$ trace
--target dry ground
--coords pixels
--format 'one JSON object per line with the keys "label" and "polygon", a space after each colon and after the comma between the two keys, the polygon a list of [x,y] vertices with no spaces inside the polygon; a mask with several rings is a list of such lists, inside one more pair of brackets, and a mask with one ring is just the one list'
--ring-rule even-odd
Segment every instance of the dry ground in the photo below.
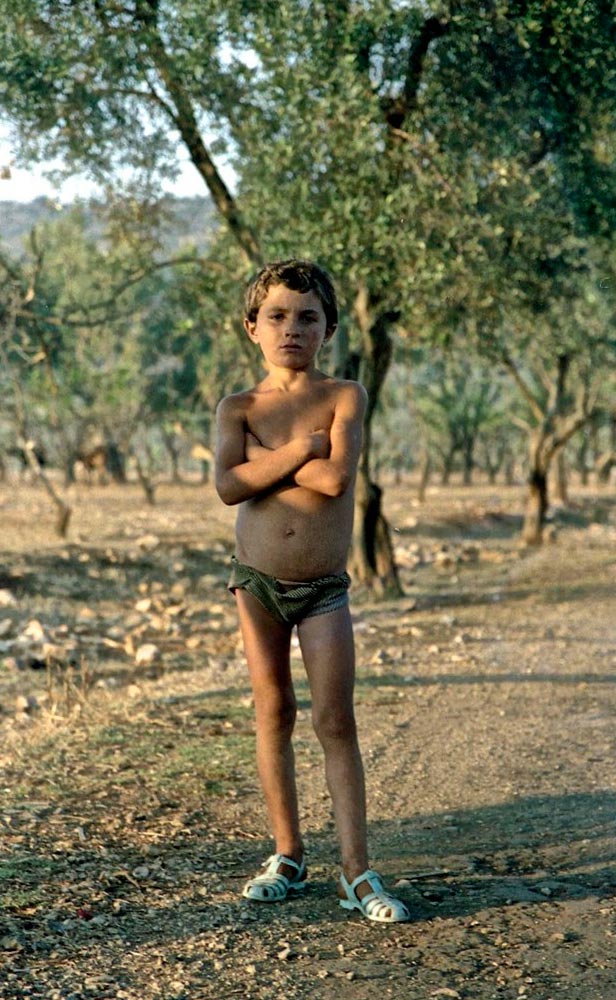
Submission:
{"label": "dry ground", "polygon": [[75,488],[71,538],[63,544],[52,539],[49,503],[38,489],[0,486],[0,831],[0,997],[54,1000],[227,1000],[430,998],[569,1000],[616,1000],[616,775],[616,501],[611,493],[576,495],[573,507],[557,516],[554,541],[541,551],[523,552],[518,546],[520,489],[433,490],[421,508],[407,485],[386,491],[406,593],[400,600],[377,604],[355,588],[353,604],[359,659],[357,707],[367,773],[374,862],[412,907],[414,921],[396,928],[369,924],[335,905],[336,841],[299,660],[294,660],[301,704],[296,753],[312,876],[306,897],[281,906],[250,906],[239,899],[240,885],[270,850],[254,767],[251,704],[232,607],[223,589],[232,537],[232,513],[220,506],[209,488],[160,486],[157,507],[147,508],[136,487]]}

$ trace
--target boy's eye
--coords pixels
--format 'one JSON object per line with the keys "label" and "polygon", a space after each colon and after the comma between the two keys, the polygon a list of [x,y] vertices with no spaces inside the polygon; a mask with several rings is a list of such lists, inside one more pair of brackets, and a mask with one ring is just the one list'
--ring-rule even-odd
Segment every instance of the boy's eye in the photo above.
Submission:
{"label": "boy's eye", "polygon": [[[306,325],[314,323],[318,321],[318,315],[315,313],[301,313],[298,318],[299,322]],[[276,322],[283,321],[286,317],[285,312],[275,312],[269,314],[269,320]]]}

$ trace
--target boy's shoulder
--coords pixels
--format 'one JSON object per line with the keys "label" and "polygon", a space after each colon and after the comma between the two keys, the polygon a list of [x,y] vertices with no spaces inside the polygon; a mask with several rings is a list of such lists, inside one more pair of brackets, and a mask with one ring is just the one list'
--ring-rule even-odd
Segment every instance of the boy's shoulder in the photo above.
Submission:
{"label": "boy's shoulder", "polygon": [[327,378],[330,387],[330,391],[337,396],[346,398],[356,401],[358,405],[366,405],[368,398],[367,390],[358,381],[331,377]]}
{"label": "boy's shoulder", "polygon": [[231,415],[243,412],[254,398],[256,388],[244,390],[229,394],[220,400],[217,407],[217,412],[222,416]]}

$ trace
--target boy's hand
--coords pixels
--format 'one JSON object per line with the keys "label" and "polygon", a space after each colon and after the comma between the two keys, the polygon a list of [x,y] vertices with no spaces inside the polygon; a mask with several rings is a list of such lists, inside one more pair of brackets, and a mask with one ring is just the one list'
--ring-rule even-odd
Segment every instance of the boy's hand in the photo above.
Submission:
{"label": "boy's hand", "polygon": [[309,435],[310,443],[311,456],[316,459],[328,459],[331,446],[329,432],[324,429],[319,429],[314,431]]}

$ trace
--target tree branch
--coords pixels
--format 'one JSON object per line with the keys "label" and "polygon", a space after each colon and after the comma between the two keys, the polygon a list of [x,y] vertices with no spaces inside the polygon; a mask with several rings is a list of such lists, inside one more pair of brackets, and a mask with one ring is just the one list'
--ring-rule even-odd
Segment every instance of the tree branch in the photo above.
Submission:
{"label": "tree branch", "polygon": [[433,16],[425,19],[418,37],[410,49],[404,84],[404,117],[415,106],[417,94],[421,81],[425,60],[430,44],[436,39],[442,37],[450,31],[450,20],[441,20],[437,17]]}
{"label": "tree branch", "polygon": [[[198,125],[195,111],[190,98],[165,48],[156,23],[156,0],[141,1],[137,6],[135,13],[136,18],[146,30],[146,43],[155,66],[173,103],[174,111],[167,107],[166,102],[162,103],[188,150],[191,160],[205,182],[219,211],[227,223],[247,262],[252,265],[262,266],[263,260],[257,238],[244,220],[235,200],[222,179],[202,139]],[[154,91],[153,97],[158,98]]]}
{"label": "tree branch", "polygon": [[544,414],[539,402],[521,374],[516,364],[507,352],[502,352],[500,359],[505,369],[510,373],[525,399],[529,405],[534,416],[538,422],[542,422],[544,418]]}
{"label": "tree branch", "polygon": [[404,124],[410,112],[416,105],[417,95],[423,73],[426,56],[430,45],[432,41],[447,34],[450,29],[450,20],[440,20],[437,16],[431,16],[424,21],[418,36],[410,47],[406,68],[402,94],[395,98],[385,98],[382,103],[386,121],[392,129],[400,129]]}

